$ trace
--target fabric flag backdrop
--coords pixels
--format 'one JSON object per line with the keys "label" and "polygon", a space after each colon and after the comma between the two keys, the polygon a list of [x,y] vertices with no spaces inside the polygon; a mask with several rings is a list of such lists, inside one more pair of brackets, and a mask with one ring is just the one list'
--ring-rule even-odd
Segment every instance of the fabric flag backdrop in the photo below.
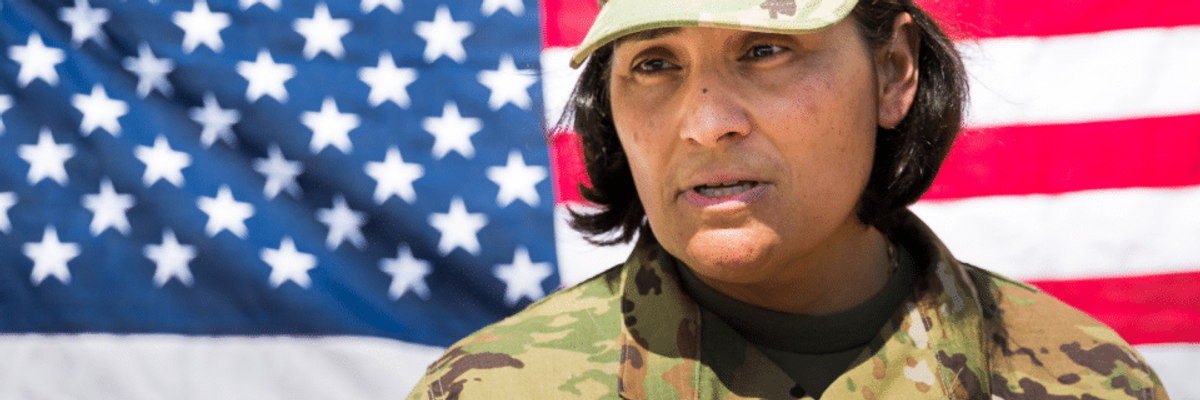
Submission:
{"label": "fabric flag backdrop", "polygon": [[[579,158],[571,135],[556,136],[548,152],[541,135],[556,120],[577,73],[566,67],[567,52],[581,39],[597,10],[592,0],[363,1],[195,0],[121,1],[0,1],[0,310],[0,398],[394,398],[403,395],[445,345],[564,284],[574,283],[624,259],[629,247],[590,248],[565,226],[565,206],[578,206]],[[1039,285],[1107,322],[1140,347],[1163,377],[1173,398],[1200,398],[1200,386],[1184,375],[1200,363],[1200,159],[1200,35],[1200,5],[1094,0],[1055,3],[971,1],[922,3],[959,29],[973,84],[970,122],[933,190],[915,209],[962,259]]]}

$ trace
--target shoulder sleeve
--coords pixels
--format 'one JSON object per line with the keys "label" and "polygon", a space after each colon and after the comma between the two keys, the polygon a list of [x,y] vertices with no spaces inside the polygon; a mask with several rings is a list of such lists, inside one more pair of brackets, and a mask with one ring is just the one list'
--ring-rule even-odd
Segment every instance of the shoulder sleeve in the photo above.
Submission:
{"label": "shoulder sleeve", "polygon": [[612,279],[620,271],[614,269],[576,286],[553,294],[510,317],[482,329],[456,343],[440,358],[429,366],[424,377],[415,386],[408,399],[466,399],[597,398],[615,391],[615,379],[608,370],[619,362],[620,353],[615,347],[615,338],[620,329],[620,308]]}
{"label": "shoulder sleeve", "polygon": [[967,266],[983,300],[990,350],[991,387],[993,395],[999,399],[1036,398],[1058,398],[1063,395],[1081,399],[1168,399],[1163,386],[1152,369],[1136,351],[1112,329],[1083,312],[1034,287],[973,266]]}

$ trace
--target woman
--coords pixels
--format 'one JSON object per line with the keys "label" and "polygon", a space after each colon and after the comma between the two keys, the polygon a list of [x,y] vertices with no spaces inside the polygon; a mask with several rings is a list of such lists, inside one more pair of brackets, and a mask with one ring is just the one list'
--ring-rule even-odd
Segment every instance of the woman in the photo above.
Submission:
{"label": "woman", "polygon": [[1167,398],[1155,374],[1113,330],[1035,289],[955,260],[929,229],[905,209],[929,187],[960,126],[965,92],[964,70],[950,40],[912,0],[621,0],[606,3],[572,63],[586,63],[572,103],[592,188],[583,188],[584,197],[601,207],[597,214],[575,214],[574,226],[602,244],[640,239],[628,261],[586,282],[554,294],[518,314],[463,339],[433,364],[410,398],[700,398],[947,398],[992,399],[1043,398]]}

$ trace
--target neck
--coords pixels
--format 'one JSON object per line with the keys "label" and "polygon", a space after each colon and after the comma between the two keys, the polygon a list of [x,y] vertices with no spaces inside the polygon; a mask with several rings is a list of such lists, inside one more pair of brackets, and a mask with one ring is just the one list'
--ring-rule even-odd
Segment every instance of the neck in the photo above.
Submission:
{"label": "neck", "polygon": [[734,283],[719,281],[696,274],[703,283],[732,298],[770,310],[801,315],[829,315],[849,310],[865,302],[880,291],[886,284],[891,270],[892,261],[889,255],[887,239],[877,230],[872,227],[861,225],[849,225],[841,232],[832,236],[813,251],[790,260],[784,276],[774,276],[767,280],[749,283]]}

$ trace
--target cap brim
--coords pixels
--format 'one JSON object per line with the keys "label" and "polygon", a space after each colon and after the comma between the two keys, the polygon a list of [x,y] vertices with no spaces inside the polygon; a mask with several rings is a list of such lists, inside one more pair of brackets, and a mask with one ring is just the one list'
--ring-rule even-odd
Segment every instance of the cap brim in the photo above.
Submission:
{"label": "cap brim", "polygon": [[858,0],[609,0],[602,8],[587,35],[572,57],[571,67],[576,68],[583,63],[592,52],[610,42],[632,33],[658,28],[694,26],[712,27],[791,34],[813,31],[833,25],[847,16],[856,4]]}

